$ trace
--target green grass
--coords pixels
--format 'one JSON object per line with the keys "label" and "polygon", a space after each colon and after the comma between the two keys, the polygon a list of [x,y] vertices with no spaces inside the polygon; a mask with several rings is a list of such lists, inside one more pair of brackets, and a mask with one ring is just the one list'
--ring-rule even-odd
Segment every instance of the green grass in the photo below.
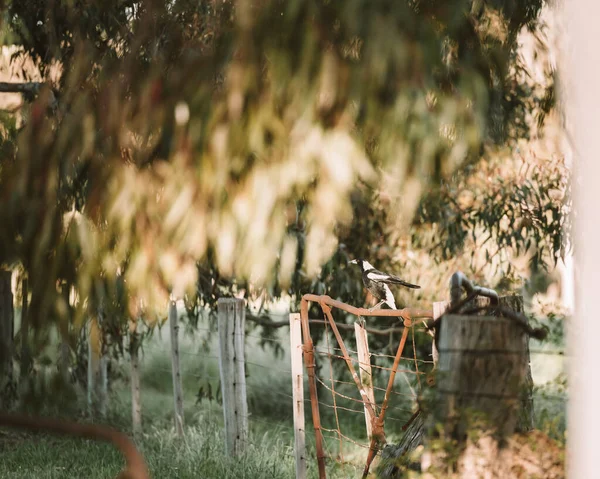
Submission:
{"label": "green grass", "polygon": [[[153,478],[239,478],[254,479],[295,477],[295,467],[289,354],[286,335],[281,335],[282,354],[274,355],[272,350],[260,348],[254,332],[247,339],[247,374],[250,434],[245,454],[239,458],[228,457],[224,452],[223,417],[218,398],[197,400],[196,396],[200,387],[216,396],[219,381],[218,350],[214,335],[208,341],[210,347],[206,350],[201,343],[208,338],[208,331],[202,330],[194,335],[181,333],[181,360],[186,428],[184,441],[178,440],[173,433],[173,399],[168,328],[164,328],[146,344],[141,361],[143,432],[137,443],[147,462]],[[0,479],[108,478],[115,476],[123,466],[123,458],[113,446],[96,442],[0,431]],[[131,428],[131,399],[128,372],[129,364],[125,359],[118,367],[112,387],[107,422],[126,432]],[[547,391],[536,390],[536,427],[558,439],[564,438],[564,401],[544,397]],[[328,477],[334,479],[360,477],[367,451],[345,440],[343,446],[344,465],[329,459],[327,467]],[[387,438],[392,444],[401,438],[401,426],[410,415],[411,399],[394,396],[386,423]],[[366,443],[363,414],[339,410],[338,418],[344,434],[361,443]],[[309,403],[305,407],[309,477],[317,478],[315,448]],[[68,406],[63,398],[47,395],[45,402],[64,414],[76,414],[77,404]],[[333,429],[337,423],[332,408],[321,406],[322,425]],[[337,457],[339,444],[333,433],[326,432],[326,452],[332,457]],[[357,392],[353,384],[336,386],[338,392],[352,396]],[[354,402],[340,398],[336,405],[358,410],[363,408]],[[407,382],[399,375],[396,382],[396,390],[407,392]],[[323,391],[319,398],[322,403],[331,405],[331,395]],[[329,385],[329,373],[327,369],[321,372],[323,380]],[[385,377],[377,386],[385,387]]]}
{"label": "green grass", "polygon": [[[167,431],[158,429],[147,433],[141,441],[140,448],[148,463],[152,476],[156,478],[267,478],[293,478],[294,465],[293,458],[285,453],[290,444],[286,437],[281,438],[277,430],[260,433],[253,431],[250,444],[242,457],[237,459],[225,457],[222,448],[223,440],[220,425],[206,421],[201,425],[187,427],[185,441],[180,441]],[[15,442],[3,449],[0,478],[33,478],[48,479],[72,477],[76,478],[103,478],[114,477],[121,468],[122,459],[117,451],[110,446],[88,441],[64,440],[44,437],[38,440]]]}
{"label": "green grass", "polygon": [[[198,403],[196,396],[200,385],[206,389],[210,383],[214,396],[217,390],[219,373],[217,359],[218,349],[213,339],[209,352],[200,347],[201,341],[197,336],[181,335],[181,360],[186,428],[184,441],[174,437],[172,384],[168,330],[164,329],[152,338],[145,349],[141,362],[143,434],[136,443],[147,461],[152,478],[244,478],[294,478],[295,468],[291,391],[288,351],[284,348],[283,356],[274,356],[271,351],[258,347],[256,339],[249,338],[247,343],[248,371],[248,400],[250,415],[250,431],[246,451],[241,458],[228,457],[224,452],[223,417],[220,401],[203,399]],[[124,465],[123,456],[111,445],[90,441],[0,431],[0,478],[20,479],[89,478],[114,478]],[[127,360],[118,366],[117,380],[113,382],[110,397],[110,409],[106,422],[128,432],[131,427],[131,400]],[[310,408],[306,406],[309,477],[317,477],[314,437],[310,424]],[[359,475],[360,465],[339,465],[330,460],[327,477],[342,479]],[[59,410],[66,414],[67,408],[60,408],[61,398],[51,397],[49,415]],[[336,441],[327,440],[327,449],[337,454]],[[345,452],[350,456],[356,456],[353,446],[347,446]],[[72,405],[68,409],[71,414],[76,408]],[[281,338],[284,347],[288,338]]]}
{"label": "green grass", "polygon": [[[166,430],[155,430],[145,435],[139,446],[147,461],[153,477],[203,478],[256,478],[263,477],[284,478],[293,477],[294,465],[291,456],[279,454],[289,445],[287,439],[280,438],[277,430],[259,435],[255,432],[250,436],[254,443],[248,446],[246,453],[239,460],[225,457],[222,450],[222,435],[219,424],[206,423],[187,428],[185,440],[181,442]],[[122,459],[117,451],[110,446],[90,441],[66,440],[44,437],[37,440],[15,441],[3,448],[0,478],[33,478],[48,479],[72,477],[103,478],[114,477],[121,468]]]}

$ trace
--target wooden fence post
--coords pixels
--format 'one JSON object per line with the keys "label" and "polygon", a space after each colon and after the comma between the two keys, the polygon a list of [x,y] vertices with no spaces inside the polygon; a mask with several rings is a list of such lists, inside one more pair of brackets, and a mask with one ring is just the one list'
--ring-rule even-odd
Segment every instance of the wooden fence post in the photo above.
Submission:
{"label": "wooden fence post", "polygon": [[7,388],[11,387],[13,380],[13,366],[12,368],[13,356],[14,319],[13,296],[11,286],[12,271],[0,271],[0,409],[5,408],[9,405],[10,400]]}
{"label": "wooden fence post", "polygon": [[226,451],[228,455],[239,456],[244,450],[248,432],[248,415],[245,374],[245,313],[244,300],[235,298],[219,298],[218,304],[219,359],[221,386],[226,439]]}
{"label": "wooden fence post", "polygon": [[[448,301],[441,301],[439,302],[434,302],[432,306],[433,315],[433,319],[436,320],[443,315],[451,303]],[[432,350],[433,370],[435,371],[437,368],[439,357],[439,353],[435,341],[432,341]]]}
{"label": "wooden fence post", "polygon": [[130,322],[130,341],[129,348],[131,364],[131,387],[132,409],[132,430],[135,437],[140,435],[142,428],[141,405],[140,373],[139,368],[139,348],[140,344],[139,339],[139,324],[141,317],[136,320]]}
{"label": "wooden fence post", "polygon": [[106,419],[108,398],[108,365],[109,359],[107,355],[107,347],[104,328],[105,328],[105,317],[106,313],[103,305],[105,300],[103,300],[97,315],[99,354],[98,370],[96,373],[97,383],[96,381],[97,390],[96,394],[98,401],[98,411],[101,418]]}
{"label": "wooden fence post", "polygon": [[290,327],[290,346],[293,398],[294,429],[295,443],[296,471],[296,479],[306,479],[307,472],[305,434],[304,396],[303,371],[303,355],[301,331],[301,318],[299,313],[292,313],[289,315]]}
{"label": "wooden fence post", "polygon": [[176,302],[173,299],[169,301],[168,318],[170,326],[171,352],[172,373],[173,381],[174,407],[174,416],[176,433],[179,437],[183,437],[184,433],[184,420],[183,397],[182,384],[180,368],[180,360],[178,334],[179,330]]}
{"label": "wooden fence post", "polygon": [[[368,399],[374,411],[376,407],[372,379],[372,374],[369,349],[366,328],[357,322],[354,323],[355,330],[355,334],[359,365],[361,382],[366,393]],[[368,411],[367,406],[364,407],[367,434],[369,441],[371,441],[372,435],[372,420]]]}

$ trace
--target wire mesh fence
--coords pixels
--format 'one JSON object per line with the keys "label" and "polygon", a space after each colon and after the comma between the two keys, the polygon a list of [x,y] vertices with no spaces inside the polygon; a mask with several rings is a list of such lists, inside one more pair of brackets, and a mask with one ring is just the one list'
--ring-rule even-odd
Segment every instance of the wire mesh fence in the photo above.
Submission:
{"label": "wire mesh fence", "polygon": [[[309,380],[313,422],[315,430],[319,476],[325,477],[325,458],[332,456],[324,452],[324,438],[330,434],[338,439],[337,458],[344,462],[344,440],[366,451],[362,454],[355,455],[357,462],[365,464],[363,478],[368,472],[371,464],[386,442],[386,431],[383,425],[398,422],[399,430],[409,421],[418,407],[416,401],[422,387],[421,375],[428,373],[422,369],[428,360],[417,357],[414,326],[419,323],[418,318],[433,318],[431,312],[413,309],[373,311],[354,307],[325,296],[305,295],[302,299],[301,310],[304,346],[304,357]],[[404,326],[394,356],[381,352],[370,352],[363,316],[391,316],[402,320]],[[357,349],[348,348],[331,313],[333,307],[357,316],[355,328]],[[308,318],[309,302],[317,303],[321,308],[326,319],[323,346],[313,345]],[[350,437],[345,431],[340,416],[349,414],[364,415],[367,437],[362,442]],[[317,384],[332,398],[326,407],[333,410],[333,423],[327,423],[326,413],[321,421],[320,403]],[[332,373],[335,361],[345,363],[353,381],[337,382]],[[316,365],[323,361],[329,369],[329,378],[319,377]],[[396,375],[400,372],[409,387],[400,389],[395,383]],[[412,347],[406,348],[409,335]],[[412,349],[410,356],[403,354]],[[374,358],[379,364],[373,364]]]}
{"label": "wire mesh fence", "polygon": [[[322,374],[316,374],[316,380],[322,392],[319,396],[319,406],[324,407],[321,417],[322,422],[321,429],[332,439],[337,439],[335,455],[329,452],[328,457],[333,457],[341,461],[346,461],[345,452],[350,452],[351,459],[358,466],[365,463],[370,445],[370,438],[365,430],[365,412],[363,401],[355,383],[348,380],[349,374],[340,348],[333,346],[335,339],[329,326],[325,326],[324,347],[315,347],[316,361],[324,365]],[[433,366],[433,361],[416,358],[417,353],[413,343],[413,357],[401,356],[399,367],[395,371],[400,377],[390,391],[385,386],[390,373],[394,371],[393,366],[394,356],[370,350],[369,356],[371,360],[367,365],[359,360],[359,352],[351,348],[347,348],[350,359],[357,369],[372,368],[373,409],[376,416],[381,415],[381,408],[387,392],[390,398],[387,405],[386,424],[386,432],[391,433],[390,438],[401,433],[403,427],[416,410],[418,397],[422,388],[421,376],[425,375]],[[349,445],[361,448],[362,452],[347,449]],[[378,359],[381,363],[373,365],[372,359]]]}
{"label": "wire mesh fence", "polygon": [[[266,431],[280,431],[289,438],[293,437],[293,423],[291,416],[292,393],[291,392],[289,360],[285,354],[277,358],[279,364],[275,364],[269,354],[265,353],[265,362],[238,359],[246,365],[246,385],[248,400],[248,412],[245,416],[251,428],[251,434],[244,440],[247,444],[258,448],[261,444],[253,440]],[[208,406],[222,408],[221,378],[219,372],[219,363],[218,346],[214,345],[211,352],[206,352],[189,343],[184,343],[180,352],[182,357],[181,374],[184,379],[184,395],[186,410]],[[145,345],[143,349],[141,367],[150,368],[154,374],[172,375],[172,370],[168,365],[152,359],[165,355],[165,350],[155,345]],[[210,328],[198,327],[198,334],[213,332]],[[287,342],[283,339],[275,339],[283,348]],[[249,342],[255,347],[254,338],[249,337]],[[194,389],[190,391],[190,384],[194,384]],[[275,402],[278,407],[272,407]]]}
{"label": "wire mesh fence", "polygon": [[[312,328],[320,328],[319,340],[314,346],[314,379],[316,387],[316,405],[320,413],[319,422],[310,421],[311,397],[303,397],[307,420],[306,449],[304,457],[312,468],[321,454],[326,469],[345,468],[348,478],[360,475],[365,463],[380,454],[381,447],[373,448],[373,438],[368,429],[369,413],[365,408],[364,397],[357,385],[357,376],[360,385],[364,386],[362,374],[369,367],[371,378],[373,417],[385,417],[385,438],[388,443],[396,443],[401,439],[405,427],[418,409],[418,399],[429,385],[427,380],[434,366],[430,353],[423,354],[422,344],[426,336],[418,321],[404,321],[404,327],[389,328],[392,345],[403,343],[394,356],[390,343],[369,341],[368,364],[361,360],[357,341],[353,334],[346,334],[341,345],[325,312],[325,320],[312,320]],[[247,354],[235,358],[236,362],[244,364],[249,411],[244,416],[251,432],[244,440],[248,447],[259,450],[261,433],[276,433],[291,444],[286,456],[294,456],[293,440],[294,436],[292,372],[289,332],[285,327],[274,333],[260,334],[258,328],[244,334]],[[219,370],[219,349],[215,327],[208,323],[195,326],[194,340],[181,341],[179,353],[181,357],[181,374],[184,379],[184,395],[185,409],[202,408],[203,403],[222,404],[222,380]],[[151,362],[151,358],[161,355],[168,358],[167,341],[146,343],[141,348],[140,366],[162,374],[173,374],[173,370],[165,360],[161,363]],[[530,355],[565,357],[565,351],[531,348]],[[564,401],[566,396],[543,390],[540,395],[550,403]],[[320,433],[322,438],[322,454],[318,449],[314,433]],[[309,390],[308,368],[304,368],[304,389]],[[390,383],[389,378],[393,373],[397,377]],[[349,364],[353,365],[356,375],[352,374]]]}

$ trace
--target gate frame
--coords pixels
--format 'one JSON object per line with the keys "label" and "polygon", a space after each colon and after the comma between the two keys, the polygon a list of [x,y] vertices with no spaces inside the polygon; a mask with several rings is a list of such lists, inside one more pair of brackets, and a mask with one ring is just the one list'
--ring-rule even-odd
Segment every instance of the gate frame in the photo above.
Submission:
{"label": "gate frame", "polygon": [[[303,338],[303,356],[308,375],[313,425],[315,432],[319,478],[326,479],[325,458],[316,383],[314,345],[310,333],[308,311],[310,302],[315,302],[320,305],[331,327],[355,383],[360,393],[365,410],[371,419],[372,433],[367,460],[362,477],[366,478],[373,460],[378,451],[385,442],[384,421],[387,408],[399,362],[406,343],[409,329],[417,323],[413,318],[425,319],[433,319],[432,311],[412,308],[405,308],[400,310],[390,309],[378,309],[372,311],[368,309],[355,307],[333,299],[327,295],[304,294],[301,300],[300,314],[301,318]],[[372,404],[353,365],[343,340],[331,314],[331,307],[337,308],[359,317],[379,316],[403,318],[404,327],[392,368],[379,416],[376,415]]]}

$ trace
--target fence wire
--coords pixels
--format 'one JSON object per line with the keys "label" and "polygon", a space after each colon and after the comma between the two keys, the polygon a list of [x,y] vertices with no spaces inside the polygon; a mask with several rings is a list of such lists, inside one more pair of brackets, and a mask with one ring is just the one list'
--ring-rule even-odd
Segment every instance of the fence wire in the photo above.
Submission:
{"label": "fence wire", "polygon": [[[321,414],[323,438],[328,467],[349,467],[356,471],[362,470],[369,448],[369,439],[366,432],[365,411],[363,400],[348,370],[342,350],[338,345],[330,326],[325,320],[322,337],[315,350],[316,378],[319,390],[318,404]],[[293,404],[289,350],[289,338],[267,337],[251,332],[245,335],[246,341],[256,345],[273,344],[275,348],[285,352],[284,356],[274,354],[266,362],[241,358],[235,360],[245,363],[249,410],[247,416],[250,432],[246,442],[257,450],[261,448],[260,435],[277,431],[284,432],[291,446],[286,456],[294,457],[293,444],[294,426],[291,412]],[[425,357],[420,357],[416,339],[421,330],[410,327],[409,345],[401,356],[396,372],[400,375],[395,381],[386,410],[385,431],[391,443],[402,436],[402,428],[418,408],[417,399],[427,385],[421,380],[433,370],[433,361]],[[206,381],[217,387],[212,392],[213,398],[197,397],[196,403],[207,400],[219,403],[218,392],[220,381],[218,366],[219,355],[204,349],[190,350],[189,345],[180,347],[180,354],[187,359],[181,363],[181,376],[197,379],[199,391]],[[373,375],[372,387],[375,399],[374,410],[377,415],[381,413],[381,405],[386,392],[386,381],[393,369],[392,364],[396,356],[387,353],[390,344],[369,351],[370,359],[378,363],[369,365]],[[170,350],[147,344],[141,350],[145,356],[168,355]],[[358,373],[366,366],[359,361],[358,350],[345,348]],[[530,354],[552,355],[566,357],[565,351],[560,350],[552,351],[531,349]],[[305,411],[307,426],[311,424],[310,415],[311,402],[305,385]],[[316,453],[313,442],[314,435],[307,431],[308,455],[313,458]],[[269,406],[271,402],[285,404],[273,420]],[[564,401],[566,396],[540,392],[542,399]],[[216,332],[213,328],[199,326],[194,329],[200,335]],[[152,365],[152,370],[172,375],[172,368]],[[399,341],[400,335],[395,333],[395,341]],[[276,379],[276,385],[269,382]],[[169,344],[163,339],[163,344]]]}
{"label": "fence wire", "polygon": [[[370,439],[367,435],[364,403],[358,389],[349,372],[343,350],[338,344],[326,320],[323,337],[314,350],[317,367],[316,381],[320,389],[318,403],[321,410],[321,421],[320,428],[326,443],[330,441],[328,458],[335,457],[337,462],[351,462],[357,469],[364,465],[370,446]],[[386,408],[386,432],[392,437],[401,434],[402,427],[416,411],[418,394],[421,390],[421,376],[428,374],[433,367],[433,361],[418,357],[414,329],[411,327],[412,339],[412,347],[411,356],[401,355],[396,371],[404,377],[404,381],[397,381],[389,392],[390,398]],[[371,386],[375,400],[373,407],[376,416],[380,415],[382,402],[387,391],[386,382],[393,369],[393,361],[396,357],[385,352],[389,346],[385,345],[383,350],[374,349],[369,345],[369,364],[360,362],[358,351],[347,346],[345,348],[350,360],[356,367],[359,374],[365,374],[366,370],[371,369]],[[337,454],[331,456],[331,449],[334,439],[337,446]],[[370,359],[376,359],[380,364],[373,364]],[[400,341],[400,335],[396,335],[396,341]]]}

